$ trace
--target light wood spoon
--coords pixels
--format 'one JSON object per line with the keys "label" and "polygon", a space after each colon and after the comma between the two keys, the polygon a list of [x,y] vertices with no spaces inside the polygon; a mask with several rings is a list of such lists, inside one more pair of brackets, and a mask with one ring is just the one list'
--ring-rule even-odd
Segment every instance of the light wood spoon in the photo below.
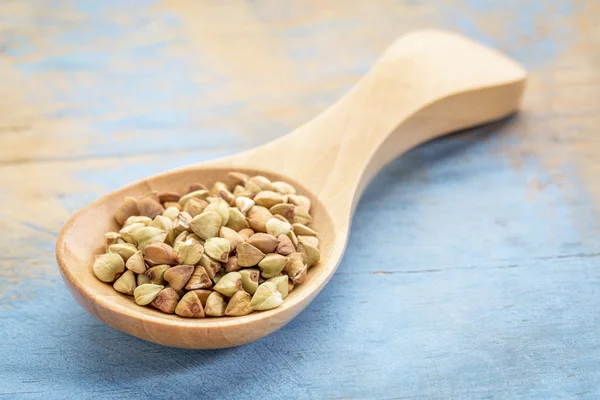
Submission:
{"label": "light wood spoon", "polygon": [[[143,339],[169,346],[199,349],[231,347],[259,339],[282,327],[304,309],[326,285],[338,266],[346,245],[352,214],[365,186],[381,167],[410,148],[444,134],[501,118],[512,113],[517,109],[525,84],[526,72],[520,64],[500,53],[457,34],[438,30],[423,30],[404,35],[393,43],[364,77],[342,98],[311,121],[285,136],[257,148],[222,159],[191,166],[150,177],[103,196],[74,215],[63,228],[58,238],[56,252],[58,264],[66,285],[79,304],[98,319],[113,327]],[[315,229],[320,233],[321,262],[310,269],[306,281],[296,287],[278,308],[241,317],[186,319],[162,313],[149,307],[136,306],[131,297],[119,294],[111,286],[96,279],[91,270],[95,255],[103,251],[103,233],[119,230],[113,215],[125,195],[138,197],[150,191],[184,191],[189,184],[199,181],[209,183],[226,179],[227,173],[234,170],[289,182],[311,199]]]}

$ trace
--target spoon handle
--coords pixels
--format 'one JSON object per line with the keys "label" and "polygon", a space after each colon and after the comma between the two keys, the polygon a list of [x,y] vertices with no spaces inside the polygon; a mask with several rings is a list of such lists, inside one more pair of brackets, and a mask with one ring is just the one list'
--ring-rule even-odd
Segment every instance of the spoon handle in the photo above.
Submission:
{"label": "spoon handle", "polygon": [[244,164],[271,168],[306,184],[310,190],[326,197],[335,197],[341,185],[352,194],[352,209],[368,181],[385,164],[412,147],[441,135],[504,117],[517,109],[524,87],[526,76],[524,68],[515,61],[497,51],[454,33],[436,30],[423,30],[402,36],[389,47],[372,68],[347,94],[311,121],[286,136],[251,151],[251,157],[244,160]]}

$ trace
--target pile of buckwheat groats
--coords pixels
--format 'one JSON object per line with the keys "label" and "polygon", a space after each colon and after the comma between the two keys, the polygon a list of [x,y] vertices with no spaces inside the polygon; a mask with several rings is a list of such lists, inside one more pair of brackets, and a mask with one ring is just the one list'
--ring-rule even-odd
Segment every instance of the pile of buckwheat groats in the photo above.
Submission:
{"label": "pile of buckwheat groats", "polygon": [[292,289],[305,280],[308,268],[318,263],[320,258],[318,233],[310,227],[313,218],[309,215],[311,203],[308,197],[297,194],[293,186],[284,182],[272,182],[264,176],[250,176],[236,171],[228,174],[232,187],[223,182],[215,182],[210,190],[202,184],[192,184],[185,195],[172,192],[157,193],[153,191],[140,198],[126,197],[114,216],[123,229],[105,234],[105,253],[96,257],[93,267],[94,274],[101,281],[111,283],[116,291],[133,297],[137,305],[149,305],[165,313],[194,318],[245,315],[255,311],[277,308]]}

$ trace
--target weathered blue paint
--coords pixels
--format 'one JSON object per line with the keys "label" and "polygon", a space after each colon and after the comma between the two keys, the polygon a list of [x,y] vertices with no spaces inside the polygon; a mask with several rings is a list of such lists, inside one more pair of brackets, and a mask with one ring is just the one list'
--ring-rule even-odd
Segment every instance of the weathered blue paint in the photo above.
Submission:
{"label": "weathered blue paint", "polygon": [[[580,13],[589,12],[584,5],[574,1],[553,1],[535,0],[523,1],[513,0],[500,2],[483,0],[471,0],[466,3],[477,14],[465,13],[463,8],[448,7],[446,11],[449,13],[446,23],[473,37],[477,37],[483,42],[505,50],[510,48],[513,55],[524,62],[529,67],[537,67],[572,44],[572,38],[576,32],[574,28],[560,23],[560,18],[571,15],[575,12]],[[503,35],[497,36],[489,32],[488,27],[479,20],[481,16],[498,14],[498,20],[491,22],[501,26]],[[502,18],[506,13],[510,13],[510,18]]]}
{"label": "weathered blue paint", "polygon": [[[547,134],[527,112],[506,121],[448,137],[413,150],[384,169],[368,187],[356,211],[346,253],[336,275],[313,303],[289,325],[264,339],[239,348],[214,351],[189,351],[166,348],[133,338],[99,323],[77,306],[56,272],[35,274],[17,282],[0,297],[0,399],[214,398],[219,399],[373,398],[492,399],[537,398],[600,398],[599,286],[597,228],[594,197],[574,166],[561,167],[561,181],[536,153],[512,158],[523,146],[524,136]],[[203,109],[169,107],[170,103],[210,94],[229,84],[223,76],[197,83],[189,78],[191,66],[167,53],[168,44],[154,43],[115,50],[112,60],[146,63],[148,59],[162,59],[153,69],[139,74],[120,71],[113,75],[107,49],[56,55],[17,66],[27,73],[92,71],[97,80],[70,93],[56,92],[56,101],[85,106],[64,109],[61,117],[89,119],[93,144],[72,155],[61,155],[55,160],[32,160],[53,169],[65,164],[74,165],[62,179],[81,183],[81,188],[57,195],[61,205],[71,213],[106,192],[148,175],[244,149],[292,129],[285,121],[244,115],[254,107],[251,100],[220,102]],[[505,46],[529,65],[547,66],[569,38],[546,36],[539,51],[530,52],[512,44],[515,29],[536,36],[532,22],[542,3],[533,4],[466,1],[441,24],[472,33],[477,38]],[[17,263],[32,270],[52,259],[56,231],[27,220],[21,223],[32,235],[0,244],[0,281],[4,280],[3,267]],[[114,41],[144,26],[144,18],[133,18],[133,26],[117,26],[97,15],[124,10],[119,1],[75,2],[90,25],[61,39],[78,49],[99,39]],[[298,72],[310,83],[325,83],[337,73],[349,78],[367,69],[378,49],[358,46],[358,54],[342,66],[323,65],[317,73],[305,68]],[[495,36],[470,24],[479,14],[504,12],[529,14],[502,31],[507,37]],[[244,136],[227,126],[210,122],[227,120],[231,114],[266,128],[259,136]],[[295,101],[309,108],[328,102],[343,91],[340,85]],[[316,50],[296,41],[287,56],[307,64],[310,57],[327,56],[322,48]],[[327,23],[281,30],[282,37],[327,35]],[[264,19],[294,15],[294,7],[279,5],[273,9],[264,4],[255,6]],[[144,1],[134,3],[139,13],[178,26],[172,15],[147,11]],[[348,21],[331,25],[332,32],[356,29]],[[17,40],[9,43],[9,54],[20,54]],[[23,254],[8,253],[13,247],[37,250]],[[458,18],[468,3],[475,11]],[[578,11],[560,5],[560,15]],[[143,132],[143,136],[121,134],[128,131]],[[127,146],[137,145],[133,158]]]}

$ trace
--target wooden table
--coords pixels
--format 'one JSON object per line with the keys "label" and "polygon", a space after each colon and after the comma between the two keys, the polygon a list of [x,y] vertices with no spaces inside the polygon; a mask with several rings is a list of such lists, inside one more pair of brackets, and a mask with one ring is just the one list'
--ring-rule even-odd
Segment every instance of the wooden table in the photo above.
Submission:
{"label": "wooden table", "polygon": [[[54,399],[171,398],[249,399],[450,398],[463,399],[600,398],[600,9],[598,1],[496,1],[456,0],[440,2],[390,1],[119,1],[0,0],[0,379],[0,399]],[[236,152],[280,136],[310,118],[345,92],[397,35],[419,27],[442,27],[462,32],[494,46],[522,61],[532,72],[522,112],[511,119],[430,143],[393,162],[376,177],[363,197],[356,213],[346,255],[331,283],[295,321],[269,337],[244,347],[215,351],[189,351],[166,348],[125,335],[96,321],[79,307],[63,286],[54,258],[54,243],[61,226],[75,211],[102,194],[156,172]]]}

